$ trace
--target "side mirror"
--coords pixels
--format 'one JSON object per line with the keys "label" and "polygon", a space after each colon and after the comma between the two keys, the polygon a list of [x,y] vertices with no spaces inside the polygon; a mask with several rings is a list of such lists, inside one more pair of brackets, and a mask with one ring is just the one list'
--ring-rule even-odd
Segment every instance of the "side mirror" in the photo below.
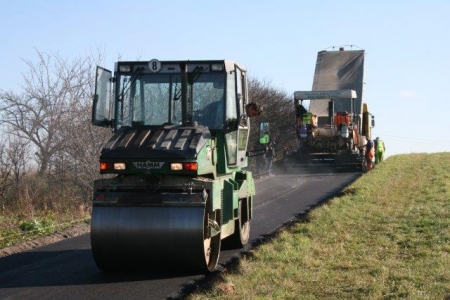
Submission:
{"label": "side mirror", "polygon": [[371,117],[371,127],[375,127],[375,119],[373,115]]}

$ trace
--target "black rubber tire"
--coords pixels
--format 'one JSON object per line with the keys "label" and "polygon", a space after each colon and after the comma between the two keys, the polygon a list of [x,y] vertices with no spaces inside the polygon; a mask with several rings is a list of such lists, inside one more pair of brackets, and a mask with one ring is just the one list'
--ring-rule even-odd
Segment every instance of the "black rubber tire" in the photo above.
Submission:
{"label": "black rubber tire", "polygon": [[244,211],[242,204],[245,199],[240,199],[239,202],[238,213],[238,217],[235,221],[235,231],[233,235],[224,240],[224,242],[228,248],[232,249],[243,248],[248,243],[250,236],[250,220],[244,219],[244,215],[248,215],[246,211]]}

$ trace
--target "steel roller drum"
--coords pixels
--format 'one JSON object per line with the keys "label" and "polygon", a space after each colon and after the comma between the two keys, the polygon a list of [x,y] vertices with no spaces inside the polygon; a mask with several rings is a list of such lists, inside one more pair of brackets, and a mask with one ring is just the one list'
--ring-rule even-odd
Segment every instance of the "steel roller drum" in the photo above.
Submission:
{"label": "steel roller drum", "polygon": [[103,270],[127,267],[159,267],[163,266],[171,269],[180,265],[192,267],[196,269],[204,269],[206,265],[205,248],[209,248],[208,239],[204,242],[204,220],[205,208],[200,206],[99,206],[94,206],[91,221],[91,242],[94,258],[99,268]]}

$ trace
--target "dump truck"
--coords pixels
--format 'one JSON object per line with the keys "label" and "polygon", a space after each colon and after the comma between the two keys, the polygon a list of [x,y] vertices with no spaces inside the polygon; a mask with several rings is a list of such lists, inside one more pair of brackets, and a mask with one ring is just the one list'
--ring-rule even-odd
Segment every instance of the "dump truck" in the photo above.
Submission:
{"label": "dump truck", "polygon": [[116,63],[114,73],[102,67],[97,67],[95,92],[92,113],[92,123],[97,126],[110,127],[113,133],[101,150],[99,165],[101,178],[94,181],[93,203],[90,234],[93,257],[98,268],[105,271],[127,268],[155,268],[211,271],[215,269],[219,259],[222,242],[234,247],[243,247],[248,243],[253,212],[253,203],[256,192],[252,173],[246,169],[248,162],[247,146],[250,128],[245,109],[248,102],[247,75],[245,67],[230,60],[212,60],[162,61],[154,59],[149,61],[120,61]]}
{"label": "dump truck", "polygon": [[[364,146],[366,142],[366,137],[371,135],[371,129],[374,125],[374,116],[369,112],[368,105],[363,100],[364,50],[346,50],[342,47],[337,51],[322,51],[318,52],[312,91],[294,91],[295,125],[298,142],[298,147],[289,163],[298,167],[308,167],[320,165],[326,165],[338,168],[350,168],[364,169]],[[309,101],[309,109],[306,109],[305,101]]]}

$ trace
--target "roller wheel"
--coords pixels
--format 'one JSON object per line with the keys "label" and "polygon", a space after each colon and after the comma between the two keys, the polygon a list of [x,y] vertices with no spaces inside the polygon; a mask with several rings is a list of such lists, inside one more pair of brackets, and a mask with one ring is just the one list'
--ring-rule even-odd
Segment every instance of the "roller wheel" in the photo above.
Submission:
{"label": "roller wheel", "polygon": [[209,212],[205,212],[204,229],[204,235],[203,239],[204,247],[204,255],[206,266],[206,271],[213,271],[216,267],[219,259],[221,246],[220,221],[221,217],[219,211]]}
{"label": "roller wheel", "polygon": [[227,247],[234,248],[241,248],[245,246],[248,242],[250,235],[250,220],[247,219],[248,213],[247,214],[248,205],[243,207],[243,203],[246,203],[245,199],[241,199],[239,202],[238,213],[238,219],[235,220],[235,231],[233,235],[229,237],[226,241]]}

